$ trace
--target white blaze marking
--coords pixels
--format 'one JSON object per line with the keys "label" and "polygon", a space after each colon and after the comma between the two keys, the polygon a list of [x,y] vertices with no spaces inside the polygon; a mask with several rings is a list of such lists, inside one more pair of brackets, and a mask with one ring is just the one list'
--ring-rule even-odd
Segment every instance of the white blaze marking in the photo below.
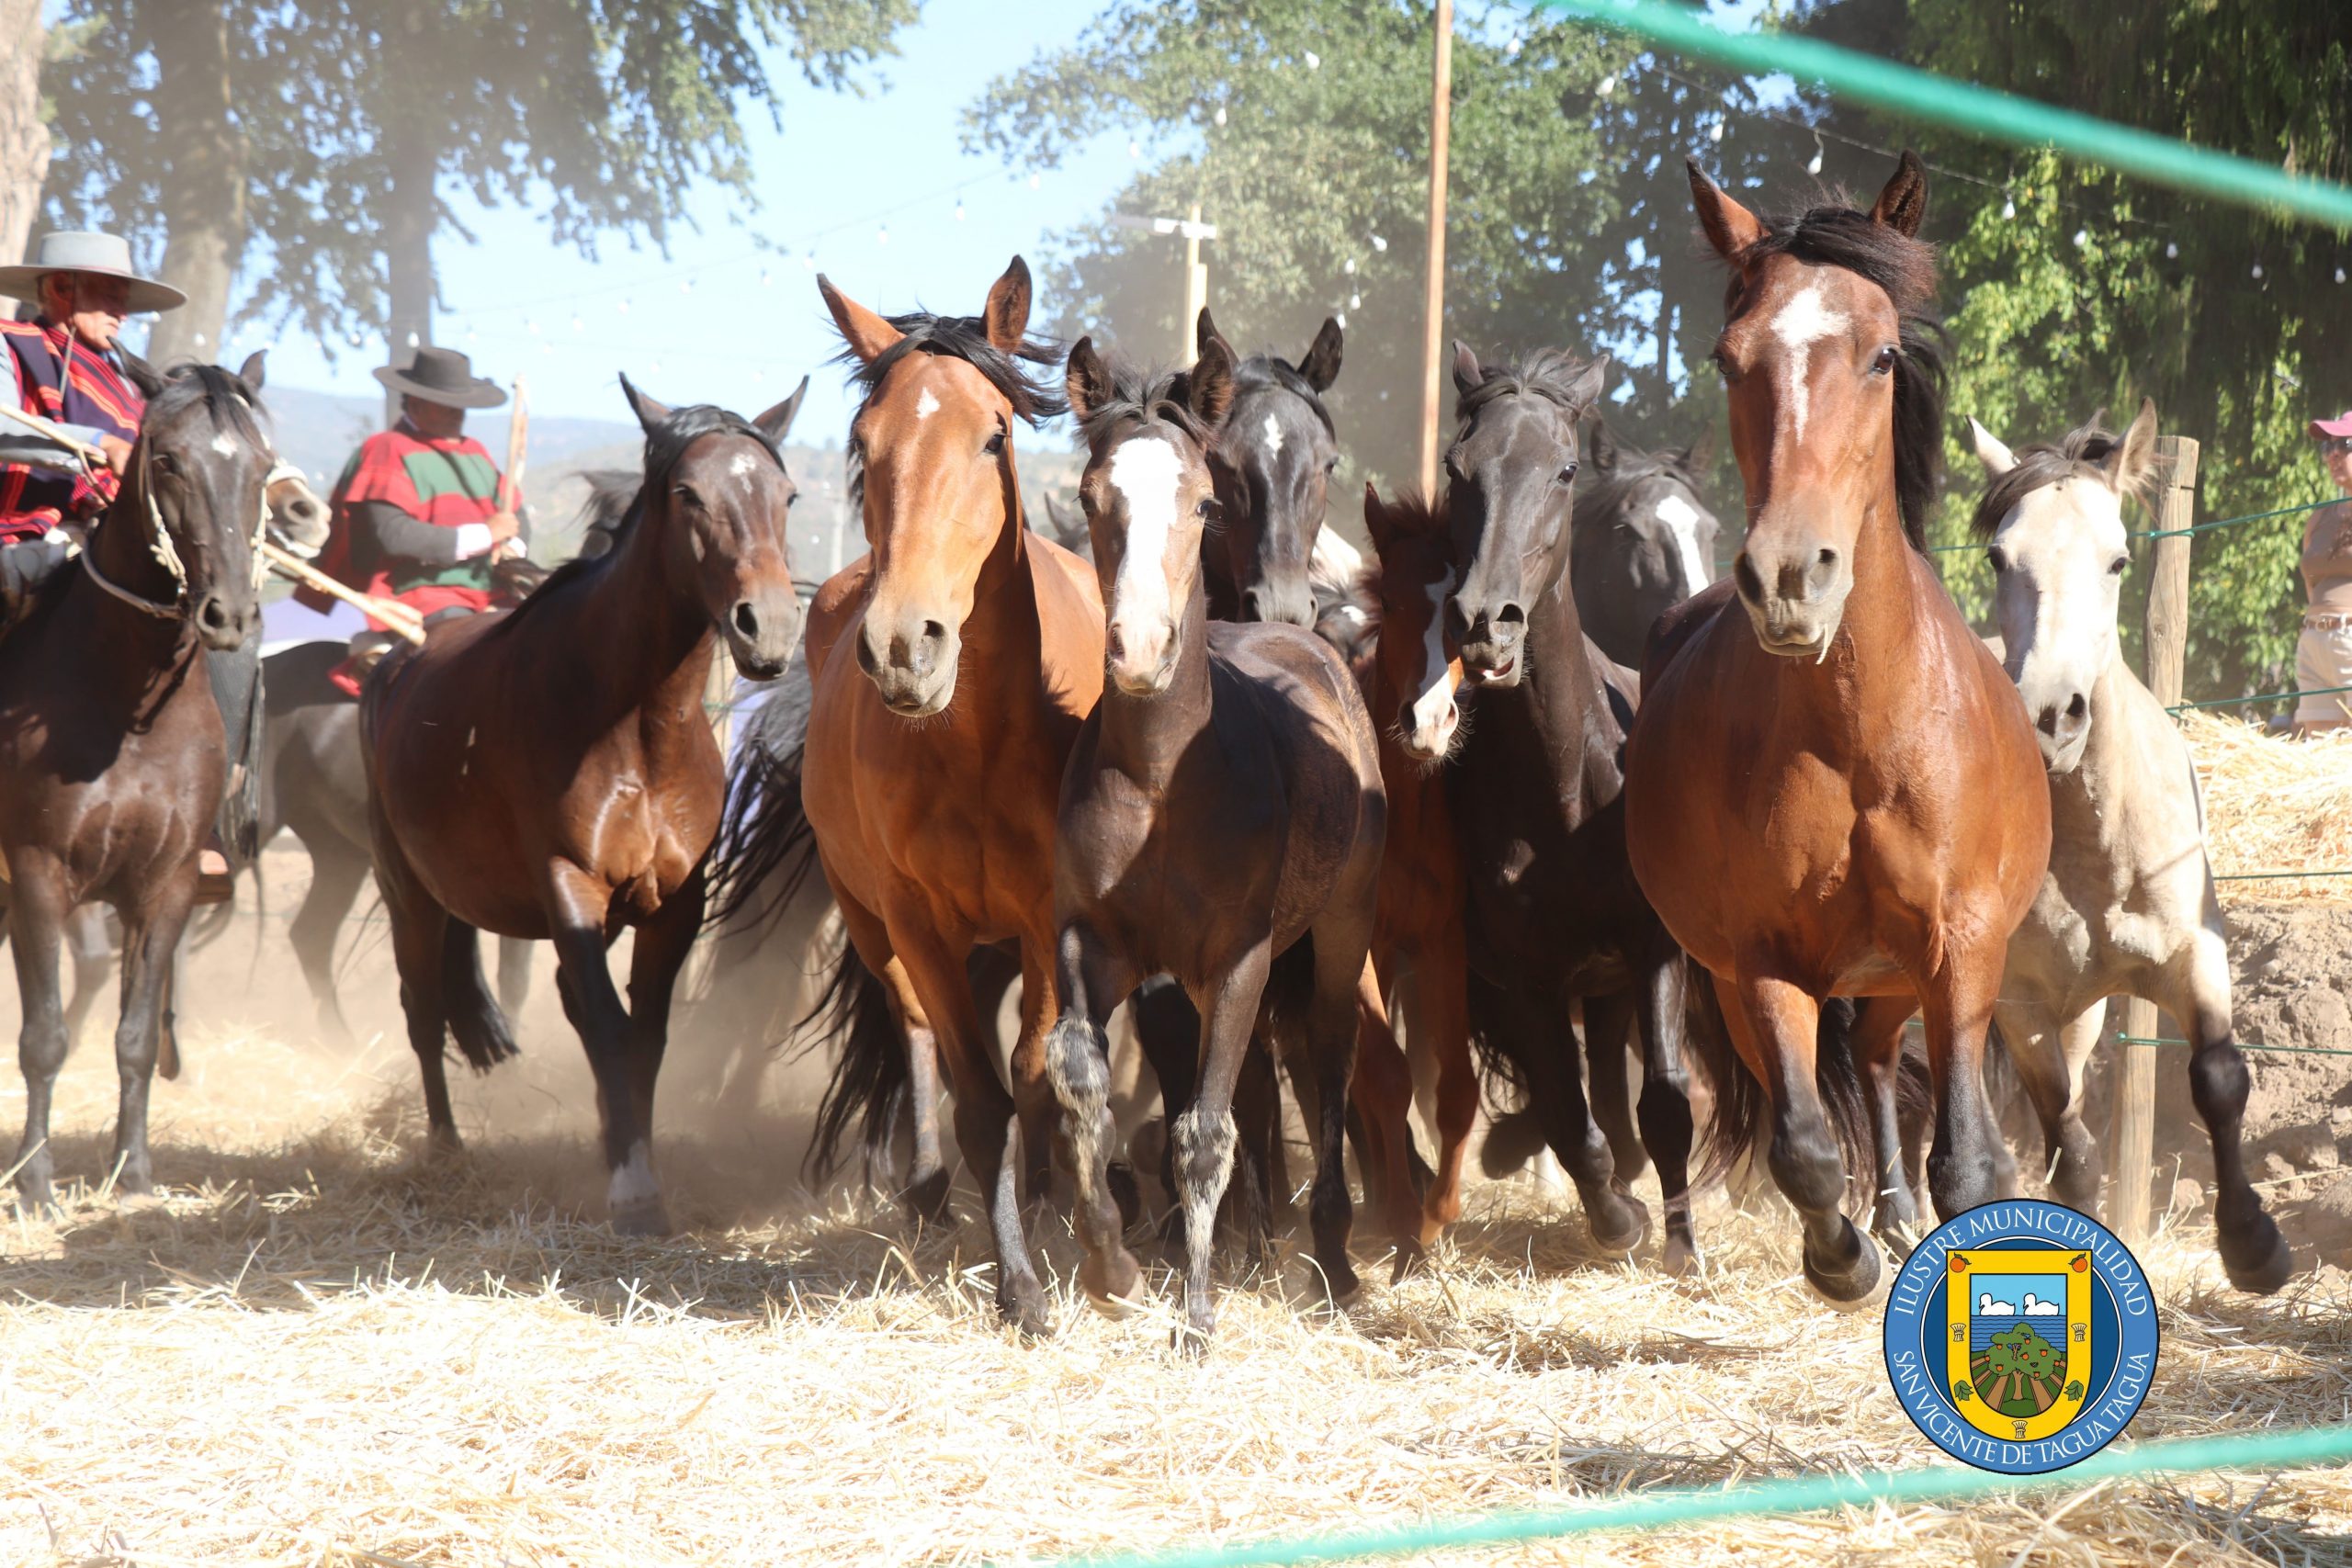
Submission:
{"label": "white blaze marking", "polygon": [[216,434],[209,444],[211,450],[224,457],[232,457],[239,452],[238,443],[228,434],[224,432]]}
{"label": "white blaze marking", "polygon": [[918,420],[926,419],[942,406],[940,402],[928,388],[924,388],[920,392],[915,411]]}
{"label": "white blaze marking", "polygon": [[1125,502],[1128,526],[1114,593],[1112,622],[1119,628],[1127,663],[1143,670],[1156,670],[1172,630],[1166,558],[1169,537],[1175,521],[1182,463],[1171,442],[1160,437],[1144,437],[1125,442],[1112,456],[1107,479]]}
{"label": "white blaze marking", "polygon": [[1452,674],[1443,646],[1442,606],[1454,585],[1455,574],[1450,567],[1444,577],[1428,586],[1430,612],[1423,635],[1422,690],[1412,705],[1413,739],[1421,747],[1433,750],[1442,738],[1453,698]]}
{"label": "white blaze marking", "polygon": [[1262,430],[1269,443],[1269,457],[1278,457],[1284,443],[1277,416],[1270,412],[1263,421]]}
{"label": "white blaze marking", "polygon": [[734,457],[729,465],[730,472],[738,478],[748,479],[756,472],[760,463],[748,452],[741,452]]}
{"label": "white blaze marking", "polygon": [[1700,515],[1697,510],[1679,495],[1668,495],[1656,506],[1656,514],[1670,530],[1679,551],[1686,577],[1686,596],[1708,585],[1712,580],[1712,574],[1702,561],[1697,543],[1696,529]]}
{"label": "white blaze marking", "polygon": [[1826,306],[1819,283],[1813,284],[1789,300],[1773,321],[1770,329],[1786,352],[1783,392],[1792,412],[1794,436],[1803,439],[1809,409],[1809,368],[1812,345],[1823,338],[1844,331],[1849,324],[1847,316]]}
{"label": "white blaze marking", "polygon": [[619,1210],[659,1198],[659,1187],[651,1168],[648,1145],[641,1140],[632,1145],[627,1162],[613,1171],[608,1190],[608,1205],[615,1210]]}

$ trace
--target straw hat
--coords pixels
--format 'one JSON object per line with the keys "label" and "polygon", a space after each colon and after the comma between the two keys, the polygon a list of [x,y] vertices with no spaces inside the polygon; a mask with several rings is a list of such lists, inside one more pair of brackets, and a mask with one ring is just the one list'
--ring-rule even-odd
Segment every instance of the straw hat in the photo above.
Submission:
{"label": "straw hat", "polygon": [[0,268],[0,295],[38,302],[40,279],[52,273],[83,273],[127,279],[126,312],[130,314],[168,311],[186,304],[187,295],[172,286],[140,275],[132,267],[129,243],[119,236],[92,231],[53,231],[41,237],[33,263]]}

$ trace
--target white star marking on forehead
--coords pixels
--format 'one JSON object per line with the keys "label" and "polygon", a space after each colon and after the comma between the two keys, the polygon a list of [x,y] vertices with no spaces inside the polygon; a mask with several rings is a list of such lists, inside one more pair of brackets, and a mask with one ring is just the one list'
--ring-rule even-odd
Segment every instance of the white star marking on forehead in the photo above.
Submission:
{"label": "white star marking on forehead", "polygon": [[1783,391],[1792,413],[1794,436],[1803,439],[1809,412],[1809,368],[1812,345],[1823,338],[1846,330],[1849,321],[1844,314],[1828,308],[1823,299],[1820,284],[1815,282],[1790,299],[1771,323],[1770,329],[1786,354]]}
{"label": "white star marking on forehead", "polygon": [[211,449],[217,454],[224,457],[233,457],[239,450],[239,446],[232,436],[224,432],[216,434],[209,444]]}
{"label": "white star marking on forehead", "polygon": [[1277,415],[1270,412],[1264,418],[1262,428],[1269,445],[1269,457],[1278,457],[1283,444],[1283,439]]}
{"label": "white star marking on forehead", "polygon": [[729,470],[736,477],[748,479],[756,472],[760,464],[751,452],[740,452],[730,460]]}
{"label": "white star marking on forehead", "polygon": [[1669,529],[1677,544],[1686,575],[1687,592],[1694,592],[1710,583],[1711,574],[1700,558],[1696,531],[1701,513],[1680,495],[1668,495],[1655,508],[1656,514]]}
{"label": "white star marking on forehead", "polygon": [[918,420],[926,419],[942,406],[929,388],[924,388],[920,391],[915,412]]}

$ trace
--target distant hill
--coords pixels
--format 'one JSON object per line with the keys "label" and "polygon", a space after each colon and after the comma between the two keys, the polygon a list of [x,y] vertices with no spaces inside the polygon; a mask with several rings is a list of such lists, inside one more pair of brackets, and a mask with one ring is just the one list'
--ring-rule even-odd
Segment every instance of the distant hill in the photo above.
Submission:
{"label": "distant hill", "polygon": [[[535,528],[533,558],[550,564],[576,551],[581,511],[589,492],[582,473],[602,469],[636,470],[642,459],[642,437],[628,422],[533,415],[525,489]],[[358,444],[382,423],[381,400],[273,386],[264,394],[280,454],[304,469],[323,494]],[[846,513],[846,476],[842,449],[831,442],[822,447],[789,444],[786,462],[800,491],[793,508],[791,547],[797,576],[820,580],[865,551],[862,526]],[[1016,450],[1025,503],[1034,526],[1050,534],[1047,498],[1074,523],[1079,515],[1073,496],[1080,463],[1060,442],[1049,436],[1035,446]],[[467,430],[503,463],[510,412],[500,408],[470,415]]]}

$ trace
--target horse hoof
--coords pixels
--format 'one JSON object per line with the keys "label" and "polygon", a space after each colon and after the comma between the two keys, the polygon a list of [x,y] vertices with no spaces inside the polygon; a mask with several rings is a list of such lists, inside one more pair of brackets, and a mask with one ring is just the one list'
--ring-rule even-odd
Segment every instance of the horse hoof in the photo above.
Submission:
{"label": "horse hoof", "polygon": [[671,1235],[673,1228],[663,1201],[657,1196],[627,1202],[614,1207],[610,1215],[610,1224],[616,1234],[626,1236],[657,1237]]}
{"label": "horse hoof", "polygon": [[428,1159],[438,1160],[454,1158],[464,1155],[465,1146],[461,1137],[454,1127],[435,1127],[429,1131],[425,1149]]}
{"label": "horse hoof", "polygon": [[1051,1335],[1051,1318],[1042,1289],[1034,1279],[1022,1281],[1011,1293],[1000,1295],[998,1306],[1004,1322],[1023,1341],[1046,1338]]}
{"label": "horse hoof", "polygon": [[1143,1303],[1140,1268],[1136,1259],[1123,1247],[1112,1247],[1100,1254],[1091,1254],[1080,1264],[1079,1280],[1083,1293],[1108,1315],[1124,1315]]}
{"label": "horse hoof", "polygon": [[1122,1231],[1135,1226],[1143,1211],[1143,1204],[1140,1185],[1133,1167],[1124,1161],[1114,1160],[1106,1164],[1105,1178],[1110,1193],[1119,1213]]}
{"label": "horse hoof", "polygon": [[929,1224],[943,1225],[950,1223],[953,1217],[948,1200],[952,1179],[946,1169],[943,1168],[919,1179],[902,1191],[899,1201],[915,1217]]}
{"label": "horse hoof", "polygon": [[[1649,1235],[1651,1223],[1645,1205],[1627,1193],[1611,1192],[1607,1196],[1608,1201],[1589,1205],[1587,1218],[1591,1237],[1598,1249],[1614,1258],[1628,1258],[1639,1249]],[[1611,1209],[1618,1211],[1612,1223]]]}
{"label": "horse hoof", "polygon": [[1669,1234],[1661,1256],[1661,1269],[1668,1277],[1683,1278],[1703,1275],[1705,1258],[1695,1239],[1679,1234]]}
{"label": "horse hoof", "polygon": [[1209,1349],[1214,1319],[1212,1314],[1195,1321],[1189,1319],[1177,1325],[1172,1335],[1172,1348],[1184,1359],[1197,1362],[1205,1359]]}
{"label": "horse hoof", "polygon": [[1825,1303],[1835,1311],[1849,1313],[1865,1311],[1884,1297],[1889,1280],[1875,1243],[1848,1223],[1845,1234],[1858,1249],[1852,1259],[1845,1265],[1826,1269],[1816,1265],[1808,1247],[1804,1259],[1804,1276]]}
{"label": "horse hoof", "polygon": [[1419,1245],[1400,1244],[1396,1247],[1390,1281],[1392,1287],[1402,1283],[1408,1278],[1423,1269],[1427,1261],[1425,1250]]}
{"label": "horse hoof", "polygon": [[1329,1303],[1334,1307],[1342,1306],[1352,1301],[1360,1292],[1362,1280],[1348,1259],[1342,1258],[1329,1260],[1319,1260],[1318,1275]]}
{"label": "horse hoof", "polygon": [[2222,1257],[2225,1271],[2235,1289],[2250,1293],[2266,1295],[2275,1293],[2283,1287],[2294,1270],[2291,1251],[2273,1219],[2266,1213],[2259,1216],[2257,1224],[2248,1227],[2240,1244],[2223,1247]]}

